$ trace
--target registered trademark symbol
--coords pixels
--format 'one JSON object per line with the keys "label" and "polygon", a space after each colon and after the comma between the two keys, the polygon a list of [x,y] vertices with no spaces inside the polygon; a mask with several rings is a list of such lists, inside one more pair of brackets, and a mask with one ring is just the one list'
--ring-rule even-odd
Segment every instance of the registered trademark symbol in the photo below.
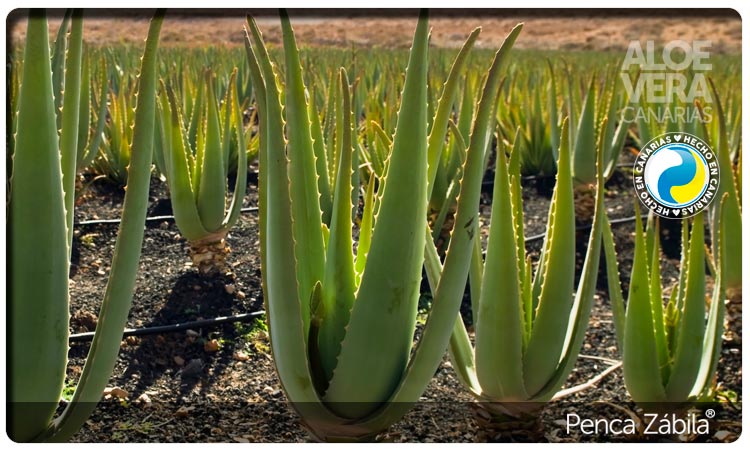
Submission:
{"label": "registered trademark symbol", "polygon": [[715,417],[716,415],[716,414],[715,410],[711,409],[707,409],[705,413],[705,416],[710,419]]}

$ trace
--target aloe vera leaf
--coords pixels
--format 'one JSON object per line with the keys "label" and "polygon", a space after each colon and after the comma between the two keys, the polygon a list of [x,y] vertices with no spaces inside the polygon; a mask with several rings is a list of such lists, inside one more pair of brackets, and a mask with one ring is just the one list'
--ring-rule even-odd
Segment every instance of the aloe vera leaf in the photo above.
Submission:
{"label": "aloe vera leaf", "polygon": [[699,213],[694,219],[690,238],[689,259],[689,264],[685,281],[684,301],[670,380],[666,387],[667,398],[671,401],[683,401],[687,399],[700,369],[701,355],[696,349],[701,348],[703,343],[705,326],[705,273],[704,226],[703,213]]}
{"label": "aloe vera leaf", "polygon": [[44,430],[54,414],[63,388],[68,349],[68,248],[65,207],[49,52],[49,44],[46,15],[43,11],[32,10],[29,14],[18,105],[17,125],[10,192],[9,223],[9,322],[9,436],[18,443],[31,440]]}
{"label": "aloe vera leaf", "polygon": [[603,241],[603,247],[605,256],[609,296],[613,317],[618,346],[621,352],[624,344],[625,310],[624,301],[619,276],[619,270],[614,242],[614,238],[609,220],[605,214],[604,218]]}
{"label": "aloe vera leaf", "polygon": [[[725,299],[725,284],[723,278],[725,266],[718,267],[713,294],[711,300],[701,355],[701,364],[695,382],[690,393],[690,397],[696,397],[709,391],[712,387],[719,359],[721,355],[722,337],[724,331]],[[719,230],[717,246],[719,253],[717,257],[718,261],[724,261],[722,253],[727,248],[725,229],[725,225]],[[719,208],[722,220],[728,212],[727,205],[729,194],[725,193],[721,200]]]}
{"label": "aloe vera leaf", "polygon": [[336,418],[322,405],[313,382],[308,358],[307,339],[310,327],[310,304],[308,299],[299,299],[298,294],[293,242],[289,238],[292,234],[291,211],[280,97],[269,55],[255,21],[248,15],[247,22],[255,47],[250,46],[250,36],[246,36],[246,46],[252,74],[256,77],[255,86],[264,89],[262,94],[256,93],[259,108],[263,108],[264,114],[259,115],[262,141],[259,153],[261,167],[267,167],[259,173],[259,188],[261,254],[265,304],[275,366],[283,389],[292,404],[307,424],[335,422]]}
{"label": "aloe vera leaf", "polygon": [[66,9],[62,22],[57,32],[53,47],[51,58],[52,85],[54,100],[57,127],[58,131],[62,125],[62,121],[61,110],[63,106],[63,94],[65,86],[65,63],[68,31],[71,23],[73,11],[72,9]]}
{"label": "aloe vera leaf", "polygon": [[651,250],[650,292],[655,343],[657,355],[661,371],[662,379],[662,384],[666,385],[670,375],[670,360],[664,321],[664,312],[662,296],[661,269],[660,241],[659,234],[659,222],[656,220],[653,231],[647,233],[653,237],[653,247]]}
{"label": "aloe vera leaf", "polygon": [[592,78],[586,96],[577,127],[575,141],[571,158],[572,160],[573,176],[576,182],[583,184],[589,184],[595,181],[596,144],[597,142],[596,133],[595,110],[596,89],[594,82],[594,78]]}
{"label": "aloe vera leaf", "polygon": [[445,136],[458,85],[458,79],[476,40],[481,32],[481,28],[475,28],[468,37],[455,59],[452,65],[447,79],[444,84],[428,139],[428,194],[432,193],[434,183],[442,150],[445,145]]}
{"label": "aloe vera leaf", "polygon": [[299,299],[306,299],[310,297],[315,282],[322,280],[325,261],[325,250],[321,233],[322,218],[317,187],[314,152],[305,95],[298,49],[289,19],[285,11],[280,11],[286,71],[285,109],[287,122],[290,194],[293,220],[294,251],[297,262],[297,276],[299,284]]}
{"label": "aloe vera leaf", "polygon": [[585,337],[588,325],[596,287],[601,250],[600,246],[606,215],[604,204],[603,153],[600,149],[597,153],[597,183],[594,219],[589,237],[586,256],[584,260],[583,269],[567,326],[567,331],[559,363],[553,375],[546,384],[543,389],[533,395],[530,400],[539,402],[551,400],[566,380],[573,369]]}
{"label": "aloe vera leaf", "polygon": [[355,273],[352,246],[352,236],[351,169],[352,155],[351,106],[348,77],[343,67],[339,75],[342,103],[341,107],[342,113],[341,157],[338,164],[338,172],[335,184],[334,203],[322,290],[321,302],[324,312],[318,341],[321,363],[326,379],[330,380],[337,363],[342,341],[346,333],[346,328],[355,297]]}
{"label": "aloe vera leaf", "polygon": [[106,121],[108,82],[106,65],[106,61],[103,57],[101,60],[100,79],[99,84],[101,91],[99,97],[99,109],[97,115],[97,120],[94,133],[85,149],[78,166],[78,170],[90,166],[97,155],[101,144]]}
{"label": "aloe vera leaf", "polygon": [[550,77],[550,89],[548,93],[548,105],[550,129],[550,141],[554,159],[555,163],[559,156],[560,134],[559,136],[558,125],[557,91],[554,70],[551,60],[547,59]]}
{"label": "aloe vera leaf", "polygon": [[76,165],[78,150],[78,136],[81,85],[81,65],[82,57],[83,25],[82,10],[77,9],[72,12],[72,24],[68,52],[65,64],[65,88],[63,98],[61,117],[60,146],[63,188],[65,196],[65,201],[67,232],[67,240],[71,254],[72,248],[75,191]]}
{"label": "aloe vera leaf", "polygon": [[116,362],[134,291],[143,237],[148,201],[156,103],[156,58],[159,35],[163,18],[163,11],[157,11],[150,24],[139,77],[139,83],[131,158],[128,176],[128,184],[123,206],[123,213],[113,256],[110,274],[99,315],[99,322],[82,373],[70,404],[53,424],[44,438],[50,441],[66,441],[79,430],[96,406],[109,379]]}
{"label": "aloe vera leaf", "polygon": [[514,219],[511,197],[507,163],[504,151],[498,152],[494,186],[492,216],[479,305],[479,316],[476,325],[476,360],[477,376],[484,394],[492,398],[500,398],[510,401],[521,401],[527,398],[522,367],[523,351],[524,322],[521,307],[520,277],[518,263],[517,247],[506,243],[516,242]]}
{"label": "aloe vera leaf", "polygon": [[[726,118],[719,97],[712,79],[709,79],[712,91],[713,98],[716,103],[719,127],[718,134],[718,142],[714,142],[720,170],[720,190],[716,194],[720,200],[725,192],[729,194],[726,206],[727,210],[723,215],[725,221],[720,225],[719,217],[720,217],[718,201],[714,201],[710,209],[710,219],[712,238],[712,242],[718,242],[719,227],[724,226],[726,234],[725,238],[733,244],[727,247],[723,256],[726,260],[726,270],[723,276],[727,288],[735,290],[742,287],[742,222],[738,181],[742,180],[740,175],[735,180],[727,133]],[[716,254],[718,249],[714,246],[713,250]]]}
{"label": "aloe vera leaf", "polygon": [[[79,167],[79,162],[82,158],[88,145],[89,135],[89,130],[91,119],[91,91],[93,87],[91,81],[91,76],[90,57],[86,47],[82,46],[80,73],[79,105],[78,109],[79,113],[77,137],[76,160],[76,172]],[[73,33],[71,33],[71,40],[73,40]]]}
{"label": "aloe vera leaf", "polygon": [[[547,232],[543,280],[541,285],[531,337],[523,360],[527,391],[531,393],[539,391],[549,379],[557,366],[564,341],[567,325],[560,317],[569,317],[573,301],[571,297],[573,291],[575,258],[575,223],[573,197],[573,186],[570,165],[570,150],[565,144],[561,145],[554,199]],[[564,140],[566,133],[564,124],[562,135]]]}
{"label": "aloe vera leaf", "polygon": [[648,259],[639,208],[636,202],[636,222],[635,253],[628,296],[628,303],[626,313],[623,352],[623,370],[626,387],[633,400],[639,403],[660,402],[667,400],[665,388],[661,381],[661,374],[655,341],[652,311],[649,290]]}
{"label": "aloe vera leaf", "polygon": [[182,121],[179,106],[172,89],[163,85],[162,99],[167,96],[167,102],[162,101],[164,112],[169,115],[163,118],[162,123],[165,129],[164,138],[166,175],[176,223],[183,237],[190,241],[198,241],[211,233],[204,227],[198,210],[196,201],[197,193],[193,191],[192,175],[188,160],[190,156],[187,147],[187,136],[182,127]]}
{"label": "aloe vera leaf", "polygon": [[[455,223],[463,228],[454,229],[439,284],[434,296],[433,306],[419,342],[399,386],[384,408],[362,425],[377,429],[381,429],[401,417],[412,404],[417,401],[434,374],[450,340],[449,336],[455,324],[466,283],[467,273],[474,246],[478,240],[477,229],[478,202],[481,191],[481,179],[484,172],[484,153],[491,136],[500,82],[500,74],[511,49],[523,26],[519,23],[508,35],[495,56],[481,98],[465,166]],[[428,238],[427,245],[432,245]]]}
{"label": "aloe vera leaf", "polygon": [[322,223],[329,224],[331,219],[333,204],[332,196],[333,194],[328,171],[328,159],[319,116],[314,101],[308,102],[308,114],[311,124],[311,134],[313,141],[313,147],[315,158],[319,194],[322,213]]}
{"label": "aloe vera leaf", "polygon": [[[221,227],[226,230],[233,226],[238,220],[241,210],[247,187],[247,176],[248,168],[247,155],[248,153],[244,135],[242,111],[239,102],[236,82],[231,84],[231,95],[230,99],[233,113],[233,119],[236,129],[236,136],[238,148],[237,155],[237,175],[234,190],[228,212]],[[236,74],[236,68],[232,75]]]}
{"label": "aloe vera leaf", "polygon": [[363,214],[360,227],[360,231],[355,265],[356,277],[356,286],[359,286],[363,274],[366,266],[367,255],[370,249],[374,218],[374,210],[375,194],[374,189],[376,181],[375,175],[371,175],[368,184],[365,196]]}
{"label": "aloe vera leaf", "polygon": [[226,177],[224,169],[224,158],[222,149],[221,130],[217,101],[210,72],[206,72],[207,105],[205,139],[203,159],[199,164],[203,167],[200,173],[200,184],[197,193],[196,203],[203,226],[210,232],[215,232],[221,229],[225,211],[226,187]]}
{"label": "aloe vera leaf", "polygon": [[427,169],[427,113],[426,108],[428,31],[426,13],[420,15],[409,60],[388,173],[390,179],[383,195],[372,238],[372,243],[367,263],[352,312],[348,331],[342,345],[338,364],[326,395],[326,400],[337,414],[349,418],[360,418],[372,412],[392,395],[400,380],[408,362],[415,324],[423,259],[424,233],[427,199],[426,185]]}

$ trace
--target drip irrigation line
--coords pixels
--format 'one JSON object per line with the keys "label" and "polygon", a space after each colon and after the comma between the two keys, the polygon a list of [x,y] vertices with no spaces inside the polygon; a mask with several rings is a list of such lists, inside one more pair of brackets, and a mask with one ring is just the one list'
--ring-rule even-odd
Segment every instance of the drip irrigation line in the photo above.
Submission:
{"label": "drip irrigation line", "polygon": [[[231,316],[225,316],[207,319],[168,325],[148,327],[132,329],[125,329],[123,333],[123,338],[131,336],[140,336],[158,334],[164,334],[185,331],[189,329],[212,327],[224,324],[249,321],[258,317],[265,315],[265,310]],[[69,336],[69,342],[87,342],[92,340],[94,336],[95,332],[87,332],[83,333],[73,334]]]}
{"label": "drip irrigation line", "polygon": [[[633,216],[615,219],[610,220],[610,224],[613,225],[627,223],[636,221],[637,216]],[[544,239],[547,233],[542,233],[525,238],[525,242],[527,242]],[[584,225],[580,225],[575,228],[576,231],[583,231],[587,230],[591,228],[592,224],[588,224]],[[648,219],[648,214],[641,215],[641,219]]]}
{"label": "drip irrigation line", "polygon": [[[86,220],[80,221],[75,223],[75,226],[87,226],[91,225],[114,224],[119,224],[122,220],[118,218],[119,219],[104,219]],[[164,215],[160,216],[156,216],[148,217],[144,220],[147,222],[161,221],[174,220],[174,215]],[[240,210],[241,213],[253,212],[257,212],[258,208],[257,205],[253,207],[247,207]]]}

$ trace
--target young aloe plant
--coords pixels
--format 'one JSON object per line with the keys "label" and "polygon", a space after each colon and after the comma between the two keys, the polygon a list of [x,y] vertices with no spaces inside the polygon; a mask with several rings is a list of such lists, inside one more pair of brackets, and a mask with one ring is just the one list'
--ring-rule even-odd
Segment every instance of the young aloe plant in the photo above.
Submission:
{"label": "young aloe plant", "polygon": [[[369,183],[356,258],[352,249],[351,161],[353,153],[350,90],[345,70],[340,72],[338,81],[343,119],[342,143],[333,190],[330,228],[322,223],[313,143],[297,45],[288,17],[282,12],[285,73],[284,82],[279,81],[259,31],[251,17],[246,45],[260,116],[261,141],[260,160],[260,228],[264,295],[275,364],[284,391],[310,431],[322,441],[370,439],[403,416],[426,388],[445,350],[465,286],[477,218],[484,152],[491,135],[493,113],[500,81],[500,67],[521,28],[514,28],[495,58],[486,83],[467,156],[454,233],[431,312],[416,347],[412,353],[424,251],[429,232],[426,221],[428,198],[428,150],[427,77],[428,27],[426,13],[419,18],[410,55],[394,139],[387,164],[387,177]],[[277,85],[284,88],[285,124]]]}
{"label": "young aloe plant", "polygon": [[[477,399],[480,405],[496,420],[521,419],[534,416],[538,410],[556,394],[573,367],[584,338],[594,294],[598,269],[603,216],[603,179],[601,169],[597,175],[596,211],[582,274],[574,298],[575,242],[575,222],[567,118],[562,126],[557,178],[550,210],[545,241],[536,274],[532,275],[532,260],[526,256],[523,232],[523,210],[520,182],[520,156],[515,152],[506,163],[505,151],[499,151],[495,179],[491,223],[486,258],[482,264],[480,246],[476,244],[470,273],[472,316],[476,332],[474,349],[460,315],[455,322],[450,347],[450,354],[459,380]],[[426,268],[432,286],[439,276],[439,260],[433,255]],[[599,151],[598,162],[601,168],[602,155]]]}
{"label": "young aloe plant", "polygon": [[[716,268],[716,278],[710,305],[706,312],[706,289],[704,237],[704,212],[697,215],[692,222],[692,231],[688,233],[689,219],[682,219],[682,254],[678,282],[672,287],[666,307],[664,306],[658,226],[649,226],[644,234],[639,213],[636,213],[635,250],[626,311],[620,286],[613,235],[607,221],[603,237],[610,294],[620,350],[622,355],[625,385],[633,400],[647,410],[661,411],[680,410],[691,402],[711,397],[722,342],[725,293],[723,275],[726,268],[723,264]],[[720,254],[726,246],[724,239],[727,226],[723,226],[718,235]],[[723,220],[728,215],[726,193],[719,205]]]}
{"label": "young aloe plant", "polygon": [[80,428],[98,403],[115,364],[134,289],[142,242],[148,196],[155,103],[156,53],[161,22],[161,12],[152,20],[142,63],[128,188],[110,274],[94,339],[72,400],[58,418],[53,420],[63,389],[67,364],[69,303],[68,292],[69,257],[72,243],[72,204],[77,150],[80,80],[80,58],[83,25],[79,11],[73,13],[65,75],[65,88],[62,102],[60,139],[58,137],[46,15],[44,11],[32,11],[29,16],[23,62],[22,86],[19,92],[17,122],[9,211],[9,397],[8,408],[10,437],[17,442],[67,440]]}
{"label": "young aloe plant", "polygon": [[[211,73],[206,73],[205,96],[200,96],[194,112],[199,117],[194,148],[188,135],[180,106],[171,87],[163,84],[160,96],[161,116],[159,122],[161,129],[161,150],[176,223],[181,233],[189,242],[193,264],[202,274],[216,274],[225,271],[225,258],[229,251],[224,239],[239,217],[247,182],[247,153],[245,145],[242,115],[238,100],[235,69],[231,76],[224,103],[220,109],[218,105]],[[236,154],[238,168],[235,186],[227,212],[227,171],[233,132],[234,130],[239,150]]]}

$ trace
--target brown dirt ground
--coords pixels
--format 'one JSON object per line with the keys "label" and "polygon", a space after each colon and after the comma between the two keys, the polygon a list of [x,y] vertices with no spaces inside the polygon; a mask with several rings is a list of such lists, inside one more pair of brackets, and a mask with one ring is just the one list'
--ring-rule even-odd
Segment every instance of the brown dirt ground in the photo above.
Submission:
{"label": "brown dirt ground", "polygon": [[[515,24],[525,22],[524,30],[514,47],[520,49],[565,50],[624,50],[632,40],[655,40],[658,46],[675,39],[687,40],[706,39],[713,41],[712,52],[739,52],[741,48],[741,19],[733,10],[632,11],[610,10],[432,10],[432,45],[440,47],[459,47],[473,28],[481,25],[483,29],[477,47],[497,47]],[[299,43],[310,46],[354,46],[409,47],[417,13],[411,10],[292,10],[290,14]],[[242,46],[244,16],[248,11],[258,18],[259,25],[270,43],[280,43],[280,29],[275,10],[174,10],[168,14],[163,26],[161,44],[167,46],[209,47],[210,46]],[[102,46],[123,43],[141,44],[147,30],[151,10],[97,10],[89,15],[85,23],[84,37],[89,43]],[[18,9],[9,16],[9,34],[12,39],[22,39],[25,31],[24,11]],[[57,20],[51,20],[51,34],[57,29]]]}

